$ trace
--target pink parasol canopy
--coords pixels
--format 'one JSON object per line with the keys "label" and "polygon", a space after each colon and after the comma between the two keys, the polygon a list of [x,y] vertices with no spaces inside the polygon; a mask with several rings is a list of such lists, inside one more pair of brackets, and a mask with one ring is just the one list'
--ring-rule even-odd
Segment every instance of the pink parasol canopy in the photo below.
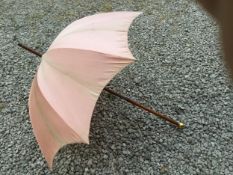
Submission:
{"label": "pink parasol canopy", "polygon": [[46,53],[42,56],[42,60],[32,84],[29,100],[29,112],[34,133],[41,150],[51,169],[54,157],[58,150],[66,144],[75,143],[89,143],[89,132],[91,119],[94,108],[98,98],[105,85],[120,71],[126,66],[135,60],[128,47],[128,30],[133,19],[139,15],[139,12],[112,12],[108,13],[103,13],[83,18],[72,23],[61,32],[54,41]]}

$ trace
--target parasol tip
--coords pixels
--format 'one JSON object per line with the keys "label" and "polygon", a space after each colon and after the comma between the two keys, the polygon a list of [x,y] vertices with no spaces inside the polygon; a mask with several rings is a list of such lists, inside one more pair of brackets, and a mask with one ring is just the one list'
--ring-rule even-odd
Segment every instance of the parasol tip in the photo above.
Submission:
{"label": "parasol tip", "polygon": [[185,127],[184,123],[179,122],[178,128],[182,128],[181,129]]}

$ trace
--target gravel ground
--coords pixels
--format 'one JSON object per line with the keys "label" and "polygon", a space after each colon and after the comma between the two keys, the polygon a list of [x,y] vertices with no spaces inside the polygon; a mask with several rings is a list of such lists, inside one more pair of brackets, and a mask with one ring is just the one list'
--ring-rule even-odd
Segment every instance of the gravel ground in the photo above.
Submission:
{"label": "gravel ground", "polygon": [[[19,175],[29,175],[104,174],[156,174],[187,175],[191,174],[206,175],[229,175],[233,174],[233,91],[222,60],[223,56],[218,37],[218,28],[215,22],[204,13],[200,7],[192,1],[182,0],[177,1],[153,0],[120,0],[116,1],[100,0],[43,1],[35,0],[1,0],[0,9],[0,89],[0,174]],[[31,46],[42,52],[46,50],[59,32],[72,21],[97,12],[131,10],[144,12],[145,13],[136,19],[130,28],[129,37],[130,47],[137,61],[125,69],[109,84],[111,88],[140,101],[144,104],[184,122],[188,126],[182,130],[177,129],[154,117],[126,103],[118,98],[103,92],[96,106],[91,126],[90,145],[76,144],[67,146],[61,149],[55,159],[53,172],[49,170],[35,140],[29,119],[27,107],[28,92],[39,61],[35,56],[17,47],[17,43],[21,42]]]}

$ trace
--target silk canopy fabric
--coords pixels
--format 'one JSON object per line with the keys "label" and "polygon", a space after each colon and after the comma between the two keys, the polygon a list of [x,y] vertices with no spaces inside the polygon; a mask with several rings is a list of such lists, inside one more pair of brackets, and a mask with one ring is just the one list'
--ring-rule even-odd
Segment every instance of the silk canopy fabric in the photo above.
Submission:
{"label": "silk canopy fabric", "polygon": [[128,30],[133,19],[139,15],[139,12],[111,12],[89,16],[74,22],[64,29],[57,37],[49,48],[47,52],[42,56],[42,60],[32,84],[29,102],[29,111],[34,133],[41,150],[51,168],[55,154],[64,145],[72,143],[89,143],[89,131],[92,114],[97,100],[101,92],[107,83],[120,71],[126,66],[135,60],[128,47]]}

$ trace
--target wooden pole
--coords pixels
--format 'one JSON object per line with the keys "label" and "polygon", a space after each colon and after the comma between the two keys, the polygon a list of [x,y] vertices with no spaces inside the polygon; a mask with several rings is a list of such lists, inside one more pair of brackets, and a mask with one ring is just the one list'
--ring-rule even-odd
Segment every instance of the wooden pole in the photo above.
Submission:
{"label": "wooden pole", "polygon": [[[132,104],[133,105],[138,107],[152,114],[157,116],[162,119],[168,122],[169,122],[179,128],[183,128],[184,126],[184,124],[173,119],[159,112],[157,112],[149,108],[144,106],[140,103],[127,97],[120,94],[106,87],[105,86],[104,90],[109,93],[118,97]],[[39,52],[35,50],[20,43],[17,45],[28,51],[40,57],[42,57],[42,54]]]}

